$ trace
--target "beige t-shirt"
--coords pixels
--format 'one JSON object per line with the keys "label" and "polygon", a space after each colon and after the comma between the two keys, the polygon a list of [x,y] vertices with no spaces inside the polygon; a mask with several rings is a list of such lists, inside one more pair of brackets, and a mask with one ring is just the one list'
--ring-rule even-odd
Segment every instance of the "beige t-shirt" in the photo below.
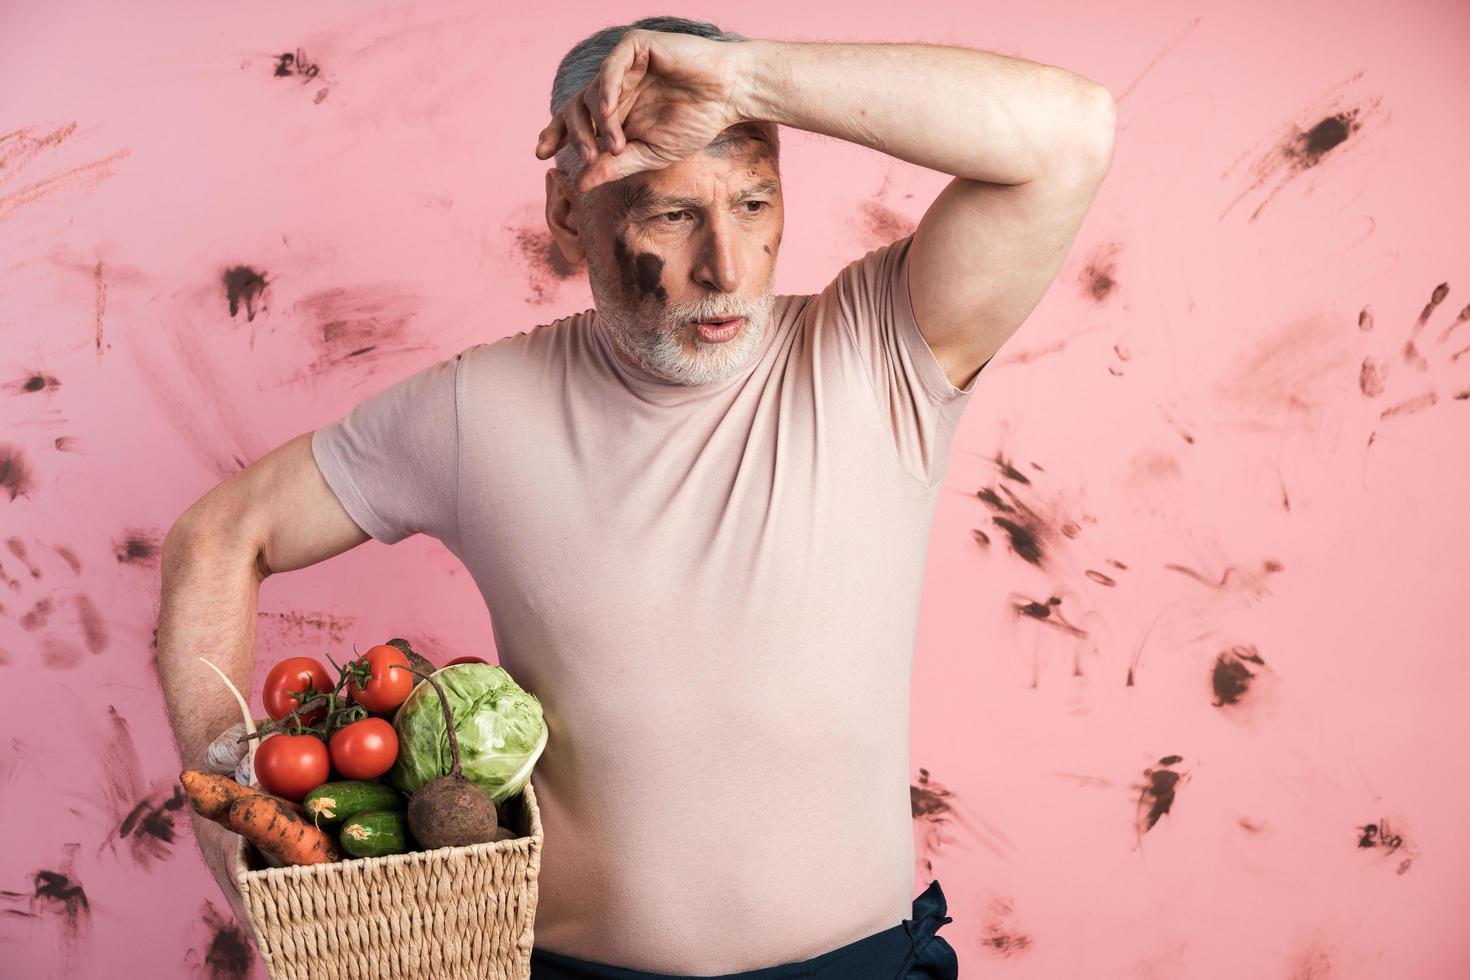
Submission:
{"label": "beige t-shirt", "polygon": [[315,460],[350,515],[369,535],[388,544],[420,531],[441,540],[473,575],[489,608],[500,662],[545,708],[550,740],[532,775],[546,828],[534,938],[538,948],[655,973],[731,973],[810,958],[899,923],[912,912],[914,864],[909,772],[909,682],[929,533],[953,434],[976,383],[955,389],[916,328],[907,286],[908,236],[853,261],[818,295],[778,295],[771,324],[757,356],[736,376],[705,386],[676,386],[621,364],[594,309],[462,351],[368,398],[312,439]]}

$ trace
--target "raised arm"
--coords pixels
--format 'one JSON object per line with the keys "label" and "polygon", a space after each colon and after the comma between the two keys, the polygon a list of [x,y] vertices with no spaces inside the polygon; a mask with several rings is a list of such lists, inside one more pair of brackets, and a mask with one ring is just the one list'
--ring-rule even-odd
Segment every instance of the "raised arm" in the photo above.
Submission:
{"label": "raised arm", "polygon": [[[197,659],[203,655],[221,668],[247,697],[251,688],[259,587],[268,575],[311,565],[365,543],[369,536],[353,522],[323,478],[312,455],[310,432],[295,437],[213,488],[179,516],[164,540],[162,560],[162,598],[158,634],[158,668],[183,768],[202,768],[209,743],[239,718],[239,708],[214,675]],[[213,822],[194,817],[195,833],[209,868],[238,915],[242,915],[232,867],[234,836]]]}
{"label": "raised arm", "polygon": [[1052,65],[955,46],[912,44],[831,44],[759,40],[729,47],[733,57],[743,58],[740,118],[770,121],[850,141],[955,177],[925,212],[914,233],[907,265],[914,320],[954,387],[963,389],[1030,314],[1055,278],[1111,163],[1116,113],[1111,93],[1092,80]]}

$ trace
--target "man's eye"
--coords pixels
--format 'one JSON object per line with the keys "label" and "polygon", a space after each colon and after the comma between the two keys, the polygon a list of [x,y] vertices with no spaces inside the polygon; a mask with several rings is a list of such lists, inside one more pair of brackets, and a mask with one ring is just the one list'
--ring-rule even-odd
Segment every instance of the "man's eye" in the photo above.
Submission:
{"label": "man's eye", "polygon": [[667,217],[671,215],[675,216],[684,214],[689,212],[682,210],[678,211],[665,212],[662,216]]}
{"label": "man's eye", "polygon": [[746,204],[748,205],[752,204],[760,206],[769,206],[768,202],[762,201],[747,201]]}

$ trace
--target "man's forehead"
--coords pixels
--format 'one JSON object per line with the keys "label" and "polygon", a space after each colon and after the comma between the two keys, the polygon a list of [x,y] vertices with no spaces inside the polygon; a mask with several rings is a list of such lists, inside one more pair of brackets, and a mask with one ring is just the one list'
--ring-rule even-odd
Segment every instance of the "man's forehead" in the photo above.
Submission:
{"label": "man's forehead", "polygon": [[[671,177],[666,169],[642,171],[614,182],[611,188],[616,190],[614,205],[625,214],[645,207],[678,204],[686,206],[705,193],[695,189],[687,175]],[[721,159],[742,155],[766,142],[766,133],[755,124],[744,123],[726,130],[718,138],[723,142],[704,148],[704,156]],[[773,168],[743,166],[732,170],[731,193],[766,193],[780,188]]]}

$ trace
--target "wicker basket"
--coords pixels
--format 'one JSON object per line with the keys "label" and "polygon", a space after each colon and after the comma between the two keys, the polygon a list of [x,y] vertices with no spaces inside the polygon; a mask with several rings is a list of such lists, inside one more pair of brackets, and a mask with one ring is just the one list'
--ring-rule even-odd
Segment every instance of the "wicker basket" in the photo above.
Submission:
{"label": "wicker basket", "polygon": [[235,872],[259,949],[271,977],[288,980],[356,980],[360,978],[529,978],[543,831],[535,794],[528,780],[515,808],[517,838],[481,844],[308,866],[266,867],[259,852],[242,839]]}

